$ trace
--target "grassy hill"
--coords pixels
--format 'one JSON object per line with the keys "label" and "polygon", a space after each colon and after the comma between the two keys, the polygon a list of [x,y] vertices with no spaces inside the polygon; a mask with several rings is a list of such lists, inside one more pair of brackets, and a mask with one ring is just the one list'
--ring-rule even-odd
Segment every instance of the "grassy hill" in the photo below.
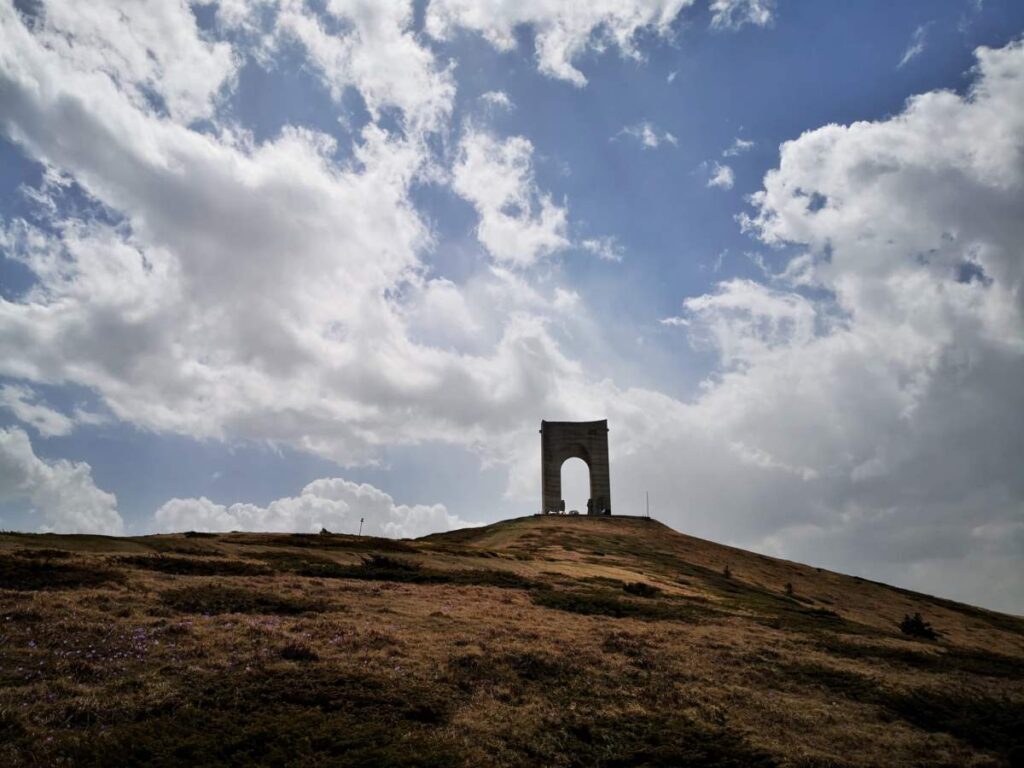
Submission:
{"label": "grassy hill", "polygon": [[[183,534],[133,538],[0,534],[0,765],[148,765],[537,766],[1014,766],[1024,764],[1024,620],[684,536],[655,521],[637,518],[530,517],[408,541],[337,535]],[[900,622],[916,613],[924,619],[912,635],[901,630]]]}

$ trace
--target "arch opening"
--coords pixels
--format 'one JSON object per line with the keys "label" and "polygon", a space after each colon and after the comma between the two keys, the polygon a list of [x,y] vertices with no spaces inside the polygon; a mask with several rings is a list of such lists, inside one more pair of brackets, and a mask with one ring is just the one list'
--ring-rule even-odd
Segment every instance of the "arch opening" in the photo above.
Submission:
{"label": "arch opening", "polygon": [[569,457],[561,464],[561,489],[566,513],[573,513],[586,514],[588,510],[588,502],[591,497],[591,487],[590,468],[583,459],[575,457]]}

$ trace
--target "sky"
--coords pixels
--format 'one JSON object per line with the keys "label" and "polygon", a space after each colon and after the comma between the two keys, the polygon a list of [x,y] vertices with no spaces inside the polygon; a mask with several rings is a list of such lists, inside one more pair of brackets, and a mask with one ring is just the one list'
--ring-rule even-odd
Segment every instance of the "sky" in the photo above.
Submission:
{"label": "sky", "polygon": [[[0,0],[0,529],[121,534],[190,530],[342,531],[406,537],[534,513],[540,508],[540,420],[609,420],[612,508],[618,514],[650,514],[684,533],[1005,611],[1024,613],[1024,4],[1010,0],[826,3],[779,0],[415,0]],[[587,469],[577,461],[562,470],[567,508],[586,509]]]}

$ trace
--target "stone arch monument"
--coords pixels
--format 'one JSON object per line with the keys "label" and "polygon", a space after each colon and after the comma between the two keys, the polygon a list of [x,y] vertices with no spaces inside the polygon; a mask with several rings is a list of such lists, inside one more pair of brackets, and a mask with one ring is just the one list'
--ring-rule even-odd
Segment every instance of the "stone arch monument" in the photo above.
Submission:
{"label": "stone arch monument", "polygon": [[589,422],[560,422],[542,421],[540,430],[542,445],[542,514],[565,512],[565,503],[562,498],[561,479],[562,464],[569,458],[580,458],[588,465],[590,481],[590,498],[587,504],[587,515],[611,515],[607,420]]}

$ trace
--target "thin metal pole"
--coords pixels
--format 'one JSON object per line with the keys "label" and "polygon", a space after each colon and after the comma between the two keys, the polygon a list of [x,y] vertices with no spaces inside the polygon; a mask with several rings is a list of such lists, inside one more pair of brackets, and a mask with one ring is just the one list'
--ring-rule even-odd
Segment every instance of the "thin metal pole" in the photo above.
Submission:
{"label": "thin metal pole", "polygon": [[360,518],[359,534],[357,535],[361,536],[362,527],[363,527],[364,518]]}
{"label": "thin metal pole", "polygon": [[645,491],[646,499],[646,517],[649,518],[650,516],[649,492],[650,491]]}

